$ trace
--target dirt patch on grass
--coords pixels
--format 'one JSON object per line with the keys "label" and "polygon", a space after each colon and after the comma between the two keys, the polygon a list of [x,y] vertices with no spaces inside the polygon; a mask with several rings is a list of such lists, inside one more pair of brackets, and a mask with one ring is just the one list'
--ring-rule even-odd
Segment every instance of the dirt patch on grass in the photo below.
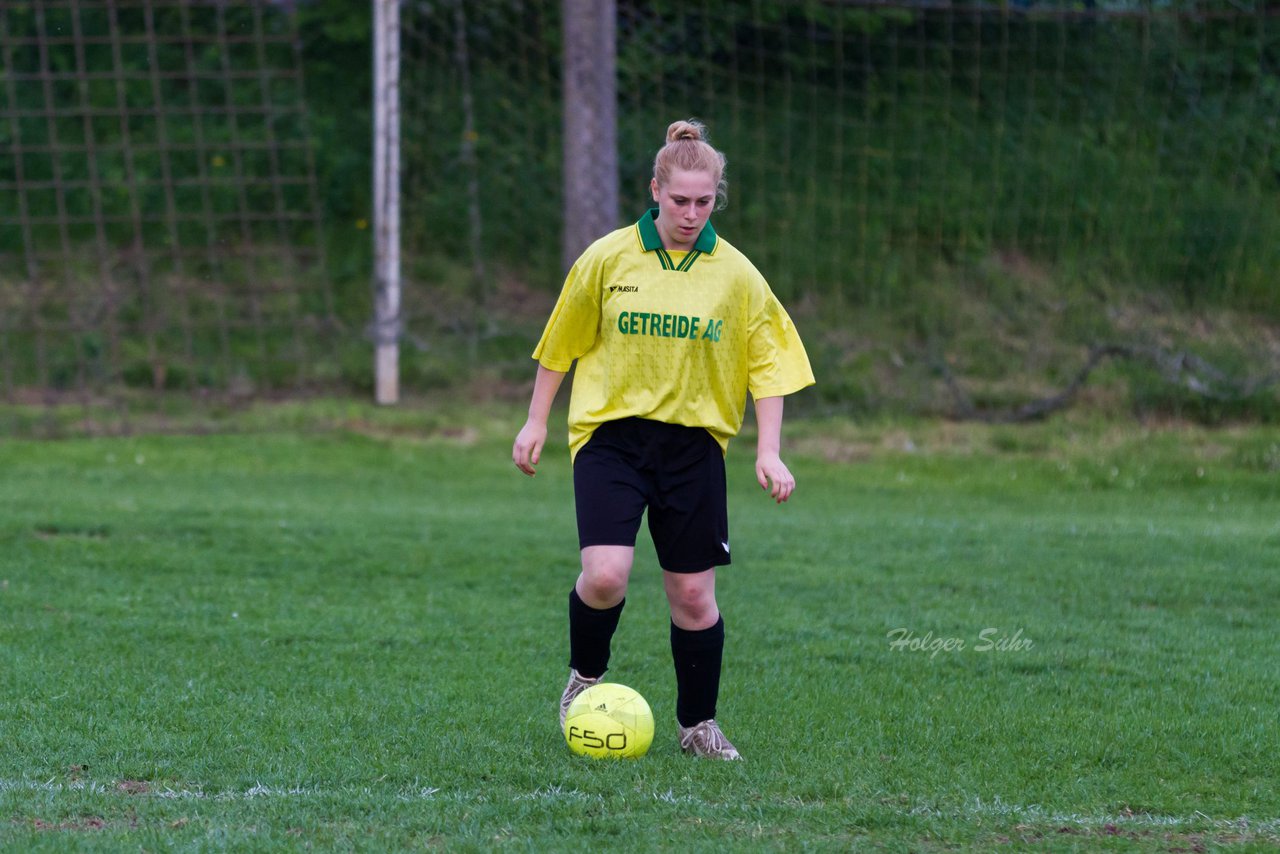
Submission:
{"label": "dirt patch on grass", "polygon": [[109,538],[110,530],[104,526],[68,526],[50,523],[35,526],[33,533],[39,540],[50,540],[60,538],[71,538],[101,540]]}
{"label": "dirt patch on grass", "polygon": [[104,818],[96,816],[91,816],[59,822],[52,822],[37,818],[30,819],[30,826],[37,831],[81,832],[99,831],[108,828],[108,823]]}

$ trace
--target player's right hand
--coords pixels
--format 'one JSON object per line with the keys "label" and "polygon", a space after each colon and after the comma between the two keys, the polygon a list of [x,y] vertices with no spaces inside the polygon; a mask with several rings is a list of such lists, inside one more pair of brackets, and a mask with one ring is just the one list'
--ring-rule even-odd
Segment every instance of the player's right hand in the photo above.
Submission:
{"label": "player's right hand", "polygon": [[513,461],[517,467],[528,476],[534,476],[547,435],[547,427],[545,422],[540,422],[530,419],[524,425],[515,439],[512,454]]}

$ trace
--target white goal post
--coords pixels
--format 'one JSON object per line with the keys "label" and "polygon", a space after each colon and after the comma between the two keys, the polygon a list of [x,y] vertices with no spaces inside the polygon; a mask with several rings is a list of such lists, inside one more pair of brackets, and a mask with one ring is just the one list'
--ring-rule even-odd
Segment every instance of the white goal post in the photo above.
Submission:
{"label": "white goal post", "polygon": [[400,164],[400,103],[399,80],[400,48],[400,0],[373,0],[374,12],[374,117],[374,205],[373,218],[375,247],[374,318],[372,328],[375,347],[375,399],[378,404],[396,404],[399,399],[399,341],[401,329]]}
{"label": "white goal post", "polygon": [[[561,58],[564,88],[561,93],[563,192],[562,258],[565,271],[592,240],[618,226],[619,178],[617,131],[616,43],[617,9],[615,0],[559,0],[564,48]],[[375,346],[375,393],[377,404],[396,404],[400,396],[400,341],[405,331],[401,285],[401,74],[402,0],[373,0],[374,30],[373,230],[375,246],[373,341]],[[453,0],[456,26],[465,29],[464,0]],[[468,127],[461,146],[473,145],[475,127]],[[459,50],[453,61],[467,64],[467,52]],[[412,27],[413,6],[404,11]],[[459,32],[460,43],[465,44],[464,34]]]}

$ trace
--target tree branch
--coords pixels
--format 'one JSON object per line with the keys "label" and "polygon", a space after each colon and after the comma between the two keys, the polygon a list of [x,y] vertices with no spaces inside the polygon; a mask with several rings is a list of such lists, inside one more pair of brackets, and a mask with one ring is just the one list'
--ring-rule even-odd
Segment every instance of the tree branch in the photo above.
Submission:
{"label": "tree branch", "polygon": [[1280,382],[1280,372],[1247,379],[1234,378],[1194,354],[1183,351],[1173,352],[1154,347],[1122,344],[1101,344],[1090,347],[1086,361],[1065,388],[1057,393],[1002,410],[979,410],[961,386],[945,359],[933,352],[931,359],[942,377],[954,401],[957,419],[993,423],[1017,423],[1041,419],[1070,405],[1095,369],[1106,359],[1122,359],[1144,361],[1155,367],[1166,381],[1209,399],[1221,401],[1235,401],[1247,399]]}

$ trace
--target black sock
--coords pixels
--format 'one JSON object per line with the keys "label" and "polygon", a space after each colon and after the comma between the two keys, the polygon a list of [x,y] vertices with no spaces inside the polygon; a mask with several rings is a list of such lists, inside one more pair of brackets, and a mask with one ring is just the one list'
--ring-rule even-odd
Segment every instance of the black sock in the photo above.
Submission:
{"label": "black sock", "polygon": [[684,630],[671,623],[671,644],[677,682],[677,718],[681,726],[688,727],[715,717],[720,682],[722,657],[725,638],[724,622],[722,616],[713,627],[702,630]]}
{"label": "black sock", "polygon": [[596,609],[585,604],[573,588],[569,596],[570,666],[584,677],[598,678],[606,671],[610,655],[610,643],[618,625],[621,613],[625,604],[625,599],[616,606],[606,609]]}

